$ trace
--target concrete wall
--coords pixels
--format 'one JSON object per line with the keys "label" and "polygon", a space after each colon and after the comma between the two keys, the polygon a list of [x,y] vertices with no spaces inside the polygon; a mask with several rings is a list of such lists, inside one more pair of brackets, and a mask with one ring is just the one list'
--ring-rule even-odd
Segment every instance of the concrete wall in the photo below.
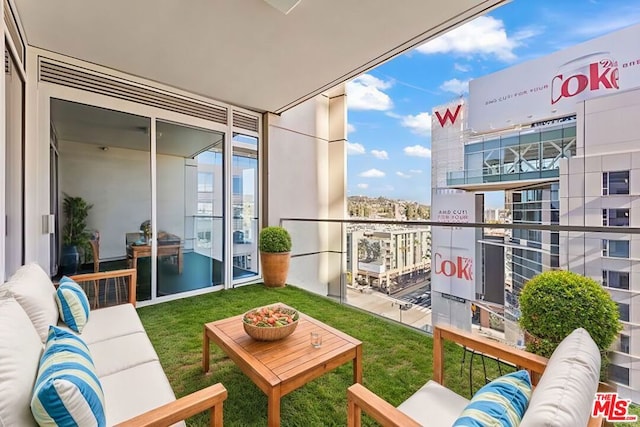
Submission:
{"label": "concrete wall", "polygon": [[[266,145],[264,187],[265,203],[266,207],[264,225],[279,225],[282,218],[302,218],[313,219],[344,218],[346,214],[346,101],[342,93],[316,97],[278,116],[271,114],[267,115],[264,129]],[[290,231],[293,240],[292,259],[288,282],[322,295],[335,295],[340,293],[342,271],[347,269],[341,255],[332,254],[328,251],[340,251],[346,236],[342,231],[342,225],[317,222],[297,222],[287,221],[282,224]],[[312,252],[317,254],[295,257]]]}
{"label": "concrete wall", "polygon": [[[139,231],[140,223],[151,218],[151,198],[150,153],[146,152],[111,147],[108,151],[103,151],[98,145],[64,141],[60,141],[59,174],[61,192],[74,196],[80,196],[93,206],[89,213],[87,224],[89,228],[99,230],[101,237],[100,254],[101,260],[125,257],[125,233]],[[158,226],[160,230],[175,234],[184,238],[185,228],[184,219],[185,167],[183,158],[170,156],[159,155],[157,159],[158,211]]]}

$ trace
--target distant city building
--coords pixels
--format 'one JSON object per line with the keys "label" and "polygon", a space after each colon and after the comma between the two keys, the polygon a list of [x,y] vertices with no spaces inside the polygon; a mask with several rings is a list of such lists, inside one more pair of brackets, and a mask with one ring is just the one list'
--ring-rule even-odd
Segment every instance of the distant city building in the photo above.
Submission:
{"label": "distant city building", "polygon": [[[459,100],[434,109],[432,125],[433,194],[461,191],[480,192],[505,191],[504,221],[528,225],[562,225],[628,227],[640,227],[640,139],[635,121],[640,115],[640,67],[636,51],[627,48],[627,40],[640,40],[640,24],[574,47],[471,81],[468,100]],[[516,321],[520,317],[519,296],[526,281],[541,272],[554,268],[568,269],[593,278],[601,283],[618,303],[623,329],[612,350],[609,378],[617,384],[618,392],[636,402],[640,401],[640,260],[640,236],[636,234],[571,232],[565,233],[527,229],[500,230],[481,240],[485,265],[497,264],[500,257],[504,268],[504,298],[505,334],[508,341],[516,343],[521,337]],[[502,213],[486,208],[485,222],[499,221]],[[491,288],[491,299],[499,303],[500,297]]]}
{"label": "distant city building", "polygon": [[348,260],[347,265],[353,283],[371,286],[387,293],[391,293],[401,285],[402,279],[418,275],[425,275],[430,269],[430,260],[431,234],[429,228],[405,229],[381,230],[356,230],[348,232],[347,236]]}

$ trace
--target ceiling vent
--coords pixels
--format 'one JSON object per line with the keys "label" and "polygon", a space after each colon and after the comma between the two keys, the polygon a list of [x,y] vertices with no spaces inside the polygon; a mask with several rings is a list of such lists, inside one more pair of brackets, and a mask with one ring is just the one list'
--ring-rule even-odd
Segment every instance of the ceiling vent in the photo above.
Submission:
{"label": "ceiling vent", "polygon": [[138,84],[122,79],[52,60],[44,57],[39,57],[39,81],[57,84],[85,91],[172,111],[226,125],[228,118],[228,112],[227,108],[217,105],[194,100],[148,86]]}
{"label": "ceiling vent", "polygon": [[233,115],[233,126],[239,128],[255,132],[258,132],[258,118],[254,116],[251,116],[239,113],[234,110]]}

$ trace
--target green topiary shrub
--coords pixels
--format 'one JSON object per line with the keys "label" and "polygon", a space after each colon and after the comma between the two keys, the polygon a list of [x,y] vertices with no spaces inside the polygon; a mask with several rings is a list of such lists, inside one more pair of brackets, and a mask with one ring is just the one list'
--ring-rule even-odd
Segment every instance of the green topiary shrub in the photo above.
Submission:
{"label": "green topiary shrub", "polygon": [[286,229],[276,226],[271,226],[261,229],[259,237],[259,247],[260,251],[268,253],[277,253],[290,252],[292,244],[290,235]]}
{"label": "green topiary shrub", "polygon": [[[617,305],[599,283],[592,279],[569,271],[553,270],[539,274],[526,283],[519,298],[521,314],[519,321],[527,336],[527,350],[549,358],[557,346],[567,335],[577,328],[581,327],[587,330],[604,355],[613,342],[621,328]],[[607,362],[603,356],[603,366]]]}

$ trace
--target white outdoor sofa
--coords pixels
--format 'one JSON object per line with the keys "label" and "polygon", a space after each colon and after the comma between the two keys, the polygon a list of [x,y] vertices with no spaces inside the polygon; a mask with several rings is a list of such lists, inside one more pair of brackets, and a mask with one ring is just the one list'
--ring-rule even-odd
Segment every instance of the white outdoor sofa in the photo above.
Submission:
{"label": "white outdoor sofa", "polygon": [[359,427],[361,423],[361,413],[364,412],[384,426],[405,427],[429,426],[434,427],[451,427],[470,401],[444,386],[444,341],[449,340],[473,350],[512,364],[528,371],[535,387],[519,427],[593,427],[602,425],[602,417],[592,419],[591,414],[596,391],[612,391],[608,385],[599,383],[601,356],[598,348],[586,330],[581,328],[574,331],[560,344],[550,359],[533,354],[451,327],[441,326],[434,328],[434,339],[433,378],[396,408],[360,384],[355,384],[348,389],[348,427]]}
{"label": "white outdoor sofa", "polygon": [[[73,276],[74,281],[88,285],[87,290],[108,284],[113,287],[116,279],[128,286],[128,303],[91,310],[87,324],[79,335],[89,348],[104,395],[104,409],[107,426],[153,426],[184,425],[183,419],[210,409],[211,426],[222,426],[222,407],[228,393],[222,384],[216,384],[177,400],[135,309],[136,269]],[[51,324],[66,328],[58,319],[58,308],[54,297],[56,290],[48,275],[35,263],[20,268],[9,280],[0,286],[0,426],[18,426],[23,427],[36,425],[30,409],[31,398],[47,331]]]}

